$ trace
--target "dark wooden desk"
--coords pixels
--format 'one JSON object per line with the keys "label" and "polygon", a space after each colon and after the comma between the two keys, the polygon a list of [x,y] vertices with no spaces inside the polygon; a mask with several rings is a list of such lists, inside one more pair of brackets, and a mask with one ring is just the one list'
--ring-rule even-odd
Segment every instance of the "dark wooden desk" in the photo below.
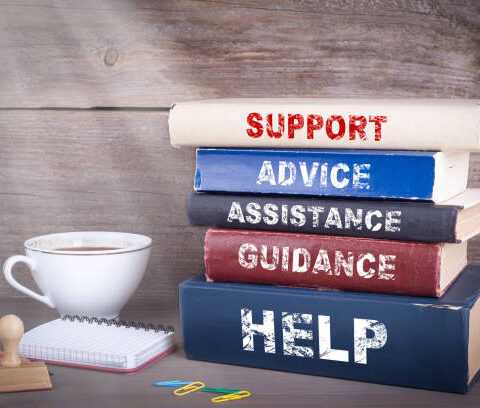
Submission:
{"label": "dark wooden desk", "polygon": [[[177,407],[212,407],[211,394],[197,392],[184,397],[173,396],[173,388],[153,387],[153,382],[172,379],[201,380],[210,386],[227,387],[237,387],[252,391],[253,397],[239,401],[229,402],[228,406],[249,407],[321,407],[390,408],[417,407],[436,408],[459,407],[480,407],[480,383],[475,386],[468,395],[462,395],[412,389],[266,370],[187,360],[181,347],[173,354],[168,356],[143,372],[133,375],[122,375],[49,365],[49,369],[52,374],[53,390],[6,394],[0,394],[0,408],[30,408],[36,406],[52,408],[68,408]],[[56,317],[55,312],[32,300],[20,298],[16,299],[0,299],[0,314],[15,313],[23,317],[27,329]],[[152,302],[133,301],[122,314],[122,318],[173,324],[179,330],[178,311],[163,311]],[[182,334],[177,330],[179,344]]]}

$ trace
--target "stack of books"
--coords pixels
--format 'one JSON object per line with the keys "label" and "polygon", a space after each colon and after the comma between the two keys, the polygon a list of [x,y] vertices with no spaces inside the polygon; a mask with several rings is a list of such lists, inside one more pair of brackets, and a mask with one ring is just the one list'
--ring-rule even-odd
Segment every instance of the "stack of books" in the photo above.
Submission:
{"label": "stack of books", "polygon": [[180,307],[186,353],[189,358],[391,384],[466,393],[478,376],[480,365],[480,267],[467,266],[467,240],[480,232],[480,190],[467,189],[469,151],[480,151],[480,105],[479,101],[405,100],[351,100],[242,99],[181,103],[173,106],[168,123],[173,146],[209,146],[197,149],[195,191],[188,200],[188,216],[193,225],[210,226],[205,238],[205,273],[188,280],[180,285]]}

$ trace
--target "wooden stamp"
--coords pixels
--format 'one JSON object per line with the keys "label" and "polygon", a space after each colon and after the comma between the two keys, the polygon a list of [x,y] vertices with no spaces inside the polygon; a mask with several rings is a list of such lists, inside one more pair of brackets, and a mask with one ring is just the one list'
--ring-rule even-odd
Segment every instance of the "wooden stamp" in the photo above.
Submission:
{"label": "wooden stamp", "polygon": [[10,314],[0,319],[0,338],[3,344],[4,350],[4,354],[0,364],[0,392],[9,392],[35,390],[51,389],[52,386],[49,374],[44,362],[30,362],[22,361],[18,354],[18,345],[24,333],[24,326],[22,320],[17,316]]}

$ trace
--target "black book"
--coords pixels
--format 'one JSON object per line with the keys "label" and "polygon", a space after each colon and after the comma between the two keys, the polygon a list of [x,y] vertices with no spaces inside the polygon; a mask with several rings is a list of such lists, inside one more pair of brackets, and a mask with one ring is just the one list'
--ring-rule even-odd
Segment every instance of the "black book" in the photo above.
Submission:
{"label": "black book", "polygon": [[187,210],[191,225],[217,227],[330,235],[424,242],[447,242],[452,243],[465,241],[480,232],[480,189],[470,189],[445,202],[438,204],[414,201],[360,200],[348,199],[274,195],[251,195],[192,193],[188,199]]}

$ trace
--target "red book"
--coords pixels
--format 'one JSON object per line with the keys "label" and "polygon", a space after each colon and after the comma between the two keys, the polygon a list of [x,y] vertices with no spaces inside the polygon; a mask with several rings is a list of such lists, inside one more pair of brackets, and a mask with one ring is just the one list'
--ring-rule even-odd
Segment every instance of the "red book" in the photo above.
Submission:
{"label": "red book", "polygon": [[466,243],[454,244],[408,242],[345,237],[246,230],[220,229],[213,228],[207,231],[205,242],[205,263],[207,280],[216,281],[252,283],[371,292],[420,296],[440,297],[448,288],[467,263],[466,252]]}

